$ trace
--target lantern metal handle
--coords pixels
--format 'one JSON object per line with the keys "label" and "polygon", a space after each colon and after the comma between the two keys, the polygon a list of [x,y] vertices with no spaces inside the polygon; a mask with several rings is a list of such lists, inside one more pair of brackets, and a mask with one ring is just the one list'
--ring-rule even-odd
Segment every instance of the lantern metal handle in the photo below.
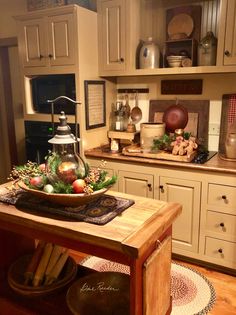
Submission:
{"label": "lantern metal handle", "polygon": [[80,104],[81,104],[81,102],[72,100],[72,99],[66,96],[60,96],[52,100],[47,100],[48,103],[51,103],[51,116],[52,122],[53,134],[54,136],[54,103],[62,99],[65,99],[75,104],[75,128],[76,136],[75,134],[77,145],[78,143],[78,124],[77,109],[77,105]]}

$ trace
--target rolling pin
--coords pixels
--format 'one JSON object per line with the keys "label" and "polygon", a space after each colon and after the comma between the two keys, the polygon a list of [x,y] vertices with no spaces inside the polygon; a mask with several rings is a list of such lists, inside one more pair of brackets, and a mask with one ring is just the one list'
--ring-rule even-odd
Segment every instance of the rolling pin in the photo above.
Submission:
{"label": "rolling pin", "polygon": [[53,247],[52,243],[47,243],[44,248],[44,250],[42,256],[40,260],[34,276],[33,281],[33,285],[34,287],[38,286],[42,283],[45,273],[50,257],[53,249]]}
{"label": "rolling pin", "polygon": [[45,244],[45,242],[40,240],[38,243],[37,247],[34,252],[32,257],[28,265],[24,274],[24,280],[25,278],[24,285],[28,285],[33,279],[34,274],[37,268],[39,262],[43,253],[44,248]]}
{"label": "rolling pin", "polygon": [[68,253],[68,249],[66,249],[61,255],[56,264],[51,272],[48,276],[47,285],[49,285],[51,284],[57,279],[65,264],[69,255]]}
{"label": "rolling pin", "polygon": [[62,247],[58,245],[54,245],[53,248],[50,258],[50,259],[47,266],[45,273],[45,284],[47,284],[49,274],[51,273],[59,258],[63,250],[63,248]]}

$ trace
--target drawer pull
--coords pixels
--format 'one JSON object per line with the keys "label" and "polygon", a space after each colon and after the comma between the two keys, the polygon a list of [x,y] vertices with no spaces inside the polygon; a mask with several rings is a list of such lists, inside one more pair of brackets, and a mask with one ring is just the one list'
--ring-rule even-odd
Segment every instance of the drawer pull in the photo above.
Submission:
{"label": "drawer pull", "polygon": [[228,200],[226,195],[222,195],[221,197],[223,201],[224,199],[224,203],[228,204],[229,202],[229,200]]}
{"label": "drawer pull", "polygon": [[229,57],[231,55],[229,51],[227,50],[224,52],[225,56]]}
{"label": "drawer pull", "polygon": [[223,249],[221,248],[217,250],[219,251],[218,252],[222,254],[223,253]]}
{"label": "drawer pull", "polygon": [[148,186],[148,190],[151,191],[152,191],[152,186],[149,182],[147,185]]}
{"label": "drawer pull", "polygon": [[159,188],[162,193],[164,193],[164,186],[162,185],[160,185]]}

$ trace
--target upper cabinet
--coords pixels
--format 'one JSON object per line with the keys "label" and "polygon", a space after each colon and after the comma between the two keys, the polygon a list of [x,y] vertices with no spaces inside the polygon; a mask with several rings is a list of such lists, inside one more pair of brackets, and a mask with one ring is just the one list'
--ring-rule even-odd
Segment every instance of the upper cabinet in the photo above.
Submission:
{"label": "upper cabinet", "polygon": [[36,11],[23,16],[17,17],[19,48],[23,67],[53,67],[74,65],[76,61],[77,43],[76,39],[77,37],[76,11],[74,7],[69,6],[62,9],[48,10],[41,13]]}
{"label": "upper cabinet", "polygon": [[228,0],[227,10],[226,17],[227,15],[226,24],[225,38],[224,55],[224,65],[236,65],[236,0]]}
{"label": "upper cabinet", "polygon": [[[185,0],[108,0],[98,0],[99,72],[100,76],[155,75],[213,73],[236,72],[236,45],[235,41],[236,23],[236,0],[193,0],[189,1]],[[154,68],[144,68],[140,69],[140,64],[139,57],[142,45],[149,37],[158,45],[159,51],[159,66]],[[198,47],[199,43],[206,35],[210,30],[218,40],[216,50],[216,60],[214,64],[202,64],[198,55]],[[182,54],[187,53],[187,60],[182,63],[180,67],[170,67],[166,58],[168,54]]]}
{"label": "upper cabinet", "polygon": [[125,44],[126,40],[125,15],[126,9],[125,11],[126,1],[124,0],[117,0],[113,1],[107,1],[99,2],[99,10],[101,14],[100,24],[101,23],[100,31],[98,34],[100,38],[99,42],[101,43],[100,48],[99,54],[100,60],[100,67],[101,71],[106,70],[125,70],[126,66],[126,57]]}

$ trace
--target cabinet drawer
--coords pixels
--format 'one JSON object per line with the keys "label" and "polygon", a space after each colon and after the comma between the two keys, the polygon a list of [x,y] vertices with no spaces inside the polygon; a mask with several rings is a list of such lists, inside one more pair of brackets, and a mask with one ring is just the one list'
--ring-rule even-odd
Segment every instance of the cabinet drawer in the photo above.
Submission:
{"label": "cabinet drawer", "polygon": [[219,237],[224,237],[232,239],[234,241],[236,241],[236,216],[231,215],[212,211],[208,211],[207,214],[206,227],[209,232],[217,233]]}
{"label": "cabinet drawer", "polygon": [[208,237],[206,238],[205,253],[206,255],[215,259],[219,261],[217,262],[223,265],[227,263],[235,264],[236,262],[236,243],[226,241],[218,239]]}
{"label": "cabinet drawer", "polygon": [[222,211],[222,210],[226,210],[226,212],[230,212],[230,210],[232,211],[233,209],[236,210],[236,187],[230,186],[213,184],[209,184],[208,189],[208,206],[213,206],[215,211],[223,212]]}

